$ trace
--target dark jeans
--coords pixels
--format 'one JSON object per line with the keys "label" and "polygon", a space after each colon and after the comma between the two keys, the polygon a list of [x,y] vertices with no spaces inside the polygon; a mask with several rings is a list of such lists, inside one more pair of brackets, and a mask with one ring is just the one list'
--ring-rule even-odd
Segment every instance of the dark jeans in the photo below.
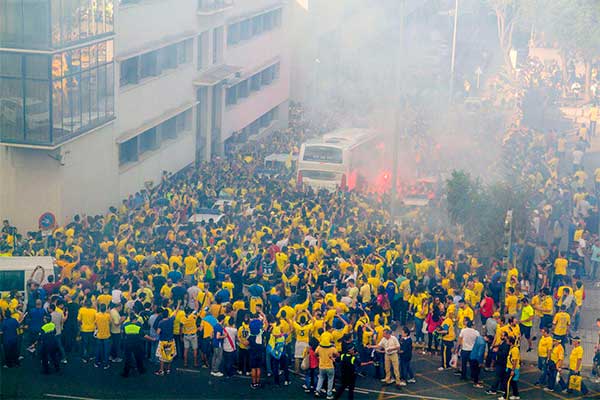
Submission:
{"label": "dark jeans", "polygon": [[230,352],[224,351],[223,350],[224,368],[224,374],[229,377],[234,375],[235,372],[233,366],[236,354],[235,351]]}
{"label": "dark jeans", "polygon": [[247,349],[239,349],[238,352],[238,367],[240,371],[244,374],[250,371],[249,362],[249,350]]}
{"label": "dark jeans", "polygon": [[[519,382],[513,379],[510,379],[510,388],[512,391],[512,395],[515,396],[519,396],[518,383]],[[507,369],[506,373],[508,378],[510,375],[512,371],[511,369]],[[507,395],[508,393],[508,387],[507,389]]]}
{"label": "dark jeans", "polygon": [[142,374],[145,372],[144,362],[145,348],[145,343],[140,340],[131,340],[125,339],[124,344],[124,365],[123,376],[128,376],[130,371],[133,367],[135,359],[136,366],[139,373]]}
{"label": "dark jeans", "polygon": [[[555,389],[556,381],[557,370],[556,366],[554,362],[550,361],[548,364],[547,370],[548,388],[553,390]],[[560,391],[564,390],[567,386],[561,377],[558,383],[559,384],[559,388],[558,390]]]}
{"label": "dark jeans", "polygon": [[406,360],[401,358],[400,360],[400,364],[401,378],[404,380],[414,379],[415,376],[411,366],[411,360]]}
{"label": "dark jeans", "polygon": [[491,387],[490,389],[494,391],[495,391],[499,389],[501,390],[505,390],[506,380],[506,365],[496,365],[495,368],[496,379],[494,383]]}
{"label": "dark jeans", "polygon": [[341,382],[341,386],[338,389],[335,395],[334,399],[339,399],[342,395],[346,388],[348,389],[348,398],[349,400],[353,400],[354,398],[354,390],[356,381],[356,377],[357,376],[354,375],[350,376],[342,376]]}
{"label": "dark jeans", "polygon": [[478,360],[470,360],[471,376],[472,379],[475,384],[479,384],[479,380],[480,372],[481,368]]}
{"label": "dark jeans", "polygon": [[466,381],[467,377],[467,367],[469,362],[470,354],[471,356],[471,351],[469,351],[461,350],[460,354],[461,360],[461,379]]}
{"label": "dark jeans", "polygon": [[442,367],[445,368],[449,368],[450,366],[450,360],[451,360],[454,343],[453,341],[447,341],[443,340],[442,343]]}
{"label": "dark jeans", "polygon": [[434,351],[433,350],[432,345],[434,345],[435,352],[436,351],[438,351],[439,345],[439,339],[432,333],[428,333],[428,345],[427,350],[430,352]]}
{"label": "dark jeans", "polygon": [[110,357],[114,358],[118,358],[120,353],[121,347],[121,334],[111,334],[111,340]]}
{"label": "dark jeans", "polygon": [[318,369],[316,368],[311,368],[306,372],[305,377],[305,384],[310,390],[314,390],[316,386],[317,382],[318,372],[317,374]]}
{"label": "dark jeans", "polygon": [[495,360],[495,355],[496,353],[492,351],[492,348],[491,343],[488,342],[487,345],[487,354],[485,360],[485,368],[490,368],[491,366],[492,361]]}
{"label": "dark jeans", "polygon": [[81,332],[81,350],[82,358],[86,359],[91,358],[91,346],[93,342],[93,332]]}
{"label": "dark jeans", "polygon": [[274,384],[280,384],[279,371],[281,370],[283,371],[284,381],[286,382],[290,381],[289,376],[289,371],[288,366],[287,357],[284,352],[279,360],[269,355],[270,360],[272,373],[274,378]]}
{"label": "dark jeans", "polygon": [[41,347],[41,358],[43,373],[49,373],[49,361],[51,360],[54,368],[56,371],[60,371],[60,351],[56,343],[44,343]]}
{"label": "dark jeans", "polygon": [[109,358],[110,348],[109,339],[97,339],[96,342],[96,359],[95,364],[107,366],[109,363]]}
{"label": "dark jeans", "polygon": [[8,341],[3,343],[4,355],[4,364],[9,367],[18,366],[19,363],[18,358],[18,344],[17,339],[13,341]]}
{"label": "dark jeans", "polygon": [[543,385],[545,385],[548,372],[547,371],[547,358],[545,357],[538,357],[538,368],[541,372],[541,374],[536,383]]}

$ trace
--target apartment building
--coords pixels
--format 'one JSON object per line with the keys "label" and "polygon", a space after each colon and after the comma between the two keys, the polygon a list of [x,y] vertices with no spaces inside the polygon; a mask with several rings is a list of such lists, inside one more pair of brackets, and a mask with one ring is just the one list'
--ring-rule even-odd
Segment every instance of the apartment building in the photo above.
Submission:
{"label": "apartment building", "polygon": [[45,212],[52,212],[60,224],[77,214],[97,214],[148,185],[158,184],[163,171],[175,172],[195,162],[222,155],[230,143],[249,139],[287,125],[290,59],[284,33],[288,23],[288,5],[282,0],[51,0],[0,0],[0,199],[0,215],[22,229],[37,229],[38,217]]}

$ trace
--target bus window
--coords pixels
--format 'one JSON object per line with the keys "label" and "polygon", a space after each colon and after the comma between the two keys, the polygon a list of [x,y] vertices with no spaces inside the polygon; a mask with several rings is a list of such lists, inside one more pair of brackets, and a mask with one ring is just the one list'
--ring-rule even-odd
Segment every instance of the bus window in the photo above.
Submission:
{"label": "bus window", "polygon": [[343,162],[343,153],[341,149],[327,146],[305,146],[303,160],[304,161],[325,162],[329,163],[342,164]]}
{"label": "bus window", "polygon": [[24,283],[25,285],[25,271],[0,271],[0,292],[9,292],[13,290],[21,291],[25,291]]}

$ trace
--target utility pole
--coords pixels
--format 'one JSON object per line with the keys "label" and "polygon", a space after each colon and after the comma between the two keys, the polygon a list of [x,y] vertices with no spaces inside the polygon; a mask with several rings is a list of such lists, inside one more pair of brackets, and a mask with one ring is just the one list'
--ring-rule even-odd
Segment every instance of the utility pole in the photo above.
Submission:
{"label": "utility pole", "polygon": [[399,49],[395,57],[393,57],[393,67],[392,71],[394,82],[394,91],[396,111],[394,120],[395,124],[393,133],[392,160],[391,198],[390,201],[390,214],[393,219],[396,215],[397,192],[398,174],[398,159],[400,134],[400,118],[401,108],[400,101],[402,97],[401,92],[406,89],[403,83],[403,78],[400,67],[401,63],[400,56],[405,53],[405,12],[406,0],[401,0],[400,9],[400,27],[399,31],[400,35]]}
{"label": "utility pole", "polygon": [[455,0],[454,20],[453,35],[452,42],[451,65],[450,77],[449,88],[450,93],[449,94],[449,102],[451,103],[453,99],[454,86],[455,74],[455,66],[456,50],[457,28],[458,18],[459,4],[459,0]]}

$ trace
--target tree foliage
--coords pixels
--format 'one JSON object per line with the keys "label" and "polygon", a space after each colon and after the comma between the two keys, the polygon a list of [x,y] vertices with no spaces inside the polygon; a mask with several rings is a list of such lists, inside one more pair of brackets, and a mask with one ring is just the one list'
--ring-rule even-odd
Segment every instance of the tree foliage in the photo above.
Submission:
{"label": "tree foliage", "polygon": [[504,229],[504,219],[508,210],[513,210],[513,230],[518,237],[522,237],[527,229],[528,223],[527,200],[529,196],[523,186],[510,184],[506,182],[499,182],[487,185],[483,185],[479,180],[473,178],[467,173],[463,171],[453,171],[446,183],[447,209],[451,221],[462,227],[466,240],[475,245],[483,256],[502,257]]}
{"label": "tree foliage", "polygon": [[520,0],[486,0],[497,18],[497,27],[499,43],[505,65],[511,77],[514,71],[510,57],[510,51],[512,47],[512,40],[514,31],[523,11],[523,7],[524,1]]}

